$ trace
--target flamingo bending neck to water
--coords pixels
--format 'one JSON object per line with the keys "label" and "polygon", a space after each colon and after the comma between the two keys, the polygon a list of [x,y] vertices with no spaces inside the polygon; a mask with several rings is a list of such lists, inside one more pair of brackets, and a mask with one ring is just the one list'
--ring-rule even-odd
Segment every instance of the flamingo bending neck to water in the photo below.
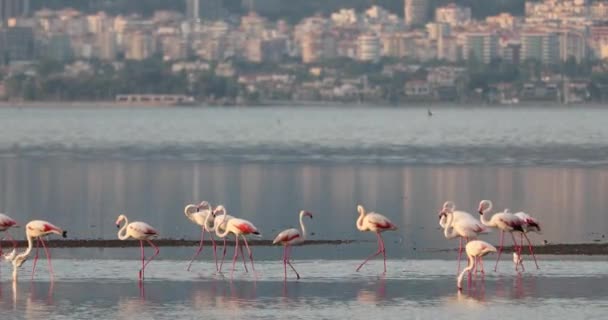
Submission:
{"label": "flamingo bending neck to water", "polygon": [[362,205],[358,205],[357,209],[359,216],[356,222],[357,229],[361,231],[370,231],[376,233],[378,244],[378,250],[363,261],[356,270],[357,271],[372,258],[377,256],[382,253],[384,260],[384,273],[386,273],[386,251],[384,241],[381,235],[382,232],[390,230],[397,230],[397,226],[384,216],[380,214],[373,212],[366,213],[365,209]]}
{"label": "flamingo bending neck to water", "polygon": [[472,239],[475,239],[480,234],[489,232],[486,227],[470,214],[464,211],[457,210],[453,201],[446,201],[443,205],[442,209],[439,214],[439,224],[444,230],[444,236],[448,239],[452,239],[459,236],[458,263],[457,273],[460,272],[462,253],[464,248],[463,241],[467,242]]}
{"label": "flamingo bending neck to water", "polygon": [[[129,237],[140,241],[142,267],[139,271],[139,279],[141,282],[144,278],[144,274],[146,266],[159,254],[159,248],[149,240],[158,236],[158,231],[145,222],[136,221],[129,223],[126,215],[122,214],[118,216],[118,217],[115,223],[119,230],[117,235],[120,240],[127,240]],[[143,243],[144,239],[150,246],[154,248],[155,252],[147,261],[145,259]],[[124,224],[121,229],[120,224],[124,221]]]}
{"label": "flamingo bending neck to water", "polygon": [[230,233],[234,234],[235,238],[235,251],[233,259],[233,264],[231,274],[234,272],[235,268],[236,260],[238,256],[239,242],[239,236],[241,236],[243,240],[248,251],[249,257],[251,264],[252,269],[255,273],[254,261],[252,252],[249,246],[245,235],[254,235],[261,236],[261,235],[257,228],[250,222],[246,220],[237,218],[232,218],[228,220],[226,216],[224,214],[218,224],[218,225],[222,225],[226,222],[224,232],[216,231],[218,236],[224,238]]}
{"label": "flamingo bending neck to water", "polygon": [[284,247],[283,253],[284,275],[285,281],[287,277],[287,263],[291,268],[295,272],[297,279],[300,279],[300,276],[289,260],[291,253],[291,246],[301,244],[305,241],[306,237],[306,229],[303,221],[303,217],[306,216],[310,217],[312,220],[313,216],[309,211],[301,210],[299,214],[299,219],[301,230],[301,232],[294,228],[288,229],[280,232],[274,240],[272,244],[282,244]]}
{"label": "flamingo bending neck to water", "polygon": [[14,252],[4,257],[8,260],[12,262],[13,268],[13,281],[17,281],[17,270],[27,259],[33,248],[33,239],[36,238],[38,239],[31,277],[33,279],[38,258],[38,252],[41,244],[43,246],[48,263],[51,280],[54,278],[54,274],[51,262],[51,257],[43,237],[50,234],[57,234],[65,238],[67,237],[67,231],[60,228],[46,221],[40,220],[34,220],[27,223],[25,227],[27,242],[28,240],[28,246],[26,250],[20,254],[16,255],[16,250],[12,250]]}
{"label": "flamingo bending neck to water", "polygon": [[207,201],[203,201],[197,205],[191,204],[187,205],[184,210],[186,217],[194,223],[201,227],[201,237],[198,249],[197,250],[188,265],[187,270],[190,271],[191,266],[194,260],[199,256],[203,249],[204,240],[205,232],[209,233],[211,238],[213,249],[213,254],[216,267],[216,270],[218,270],[216,243],[211,231],[214,227],[209,225],[210,220],[209,217],[213,215],[211,206]]}
{"label": "flamingo bending neck to water", "polygon": [[[539,221],[528,214],[524,212],[518,212],[514,214],[514,215],[521,219],[523,223],[522,228],[524,230],[521,234],[520,241],[521,245],[519,254],[521,254],[521,246],[523,246],[523,240],[524,236],[527,241],[530,253],[534,260],[537,269],[540,269],[536,258],[534,254],[532,246],[530,241],[526,233],[532,232],[541,233],[541,229]],[[523,268],[523,263],[522,266]]]}
{"label": "flamingo bending neck to water", "polygon": [[457,279],[457,287],[460,292],[462,289],[461,283],[465,273],[470,271],[474,268],[476,268],[477,260],[481,261],[482,257],[492,252],[497,252],[496,248],[490,244],[484,241],[480,240],[471,240],[465,247],[466,252],[469,261],[467,266],[459,275]]}
{"label": "flamingo bending neck to water", "polygon": [[[513,233],[515,231],[524,232],[521,219],[511,213],[506,208],[503,212],[495,213],[489,220],[484,217],[486,213],[492,210],[493,205],[490,200],[482,200],[479,205],[480,221],[486,226],[499,229],[501,232],[500,239],[500,243],[498,251],[498,255],[494,271],[496,271],[501,254],[503,250],[504,240],[504,233],[508,232],[511,234],[515,251],[519,252],[519,247]],[[519,264],[515,264],[516,271],[518,271]]]}

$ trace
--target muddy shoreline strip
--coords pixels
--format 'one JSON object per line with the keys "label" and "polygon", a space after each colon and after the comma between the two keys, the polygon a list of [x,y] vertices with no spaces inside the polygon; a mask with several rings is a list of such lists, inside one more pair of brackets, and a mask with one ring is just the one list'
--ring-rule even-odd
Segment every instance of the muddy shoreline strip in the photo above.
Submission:
{"label": "muddy shoreline strip", "polygon": [[[582,243],[578,244],[557,244],[539,245],[533,247],[535,254],[560,255],[608,255],[608,243]],[[54,239],[47,242],[50,247],[57,248],[115,248],[138,247],[140,242],[136,240],[131,240],[123,241],[115,239],[108,240],[102,239],[80,240],[75,239],[65,240],[60,240]],[[193,247],[199,245],[200,240],[170,239],[158,239],[153,241],[157,246],[168,247]],[[303,244],[308,245],[342,245],[365,242],[371,242],[366,240],[308,240]],[[273,246],[272,240],[260,240],[250,239],[249,244],[255,246]],[[450,252],[457,251],[457,249],[419,249],[416,251],[429,253],[436,252]],[[17,247],[27,247],[27,241],[17,241]],[[513,251],[513,247],[505,247],[503,252],[510,253]],[[203,242],[206,247],[212,245],[211,241],[207,240]],[[529,253],[527,247],[523,249],[523,254],[528,255]],[[4,251],[6,252],[10,245],[4,244]],[[216,242],[219,247],[224,243],[220,240]],[[234,241],[227,241],[227,245],[234,245]]]}

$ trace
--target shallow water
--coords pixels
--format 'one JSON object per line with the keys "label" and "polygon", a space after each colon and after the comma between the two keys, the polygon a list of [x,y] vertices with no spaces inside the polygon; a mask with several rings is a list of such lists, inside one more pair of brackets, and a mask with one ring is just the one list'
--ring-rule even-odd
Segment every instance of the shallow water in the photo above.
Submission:
{"label": "shallow water", "polygon": [[[195,318],[218,319],[222,318],[289,319],[347,318],[360,319],[372,317],[379,319],[427,318],[452,319],[486,319],[496,313],[501,319],[540,318],[565,319],[599,319],[604,317],[608,306],[607,271],[605,261],[542,261],[542,271],[530,270],[518,276],[512,269],[512,264],[505,262],[499,266],[499,272],[488,271],[483,281],[480,274],[460,295],[455,288],[455,261],[439,260],[389,260],[387,275],[381,275],[381,261],[373,261],[359,273],[353,271],[359,260],[296,260],[295,265],[303,276],[299,282],[291,278],[284,284],[282,265],[274,261],[259,261],[256,274],[243,272],[240,265],[231,279],[229,271],[222,275],[213,272],[213,265],[207,261],[195,264],[193,272],[185,272],[186,262],[170,260],[151,262],[143,288],[139,287],[136,279],[138,262],[119,260],[57,260],[53,261],[56,275],[54,283],[49,283],[45,263],[40,265],[33,283],[29,279],[31,263],[27,262],[22,269],[19,282],[13,287],[4,265],[0,290],[0,307],[3,311],[3,319],[38,319],[44,317],[78,319],[186,319]],[[488,268],[493,260],[491,256],[486,259]]]}

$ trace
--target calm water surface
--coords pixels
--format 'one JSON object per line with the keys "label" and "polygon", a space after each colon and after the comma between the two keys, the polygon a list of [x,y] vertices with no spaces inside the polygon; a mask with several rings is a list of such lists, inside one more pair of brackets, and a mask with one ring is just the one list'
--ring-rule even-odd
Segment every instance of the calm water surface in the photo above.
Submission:
{"label": "calm water surface", "polygon": [[[41,217],[67,229],[72,239],[112,239],[116,237],[115,219],[119,212],[157,227],[163,237],[197,239],[200,230],[183,216],[183,205],[205,199],[257,224],[267,240],[283,229],[297,225],[297,212],[304,207],[316,215],[308,224],[309,238],[321,240],[346,239],[363,240],[349,245],[300,247],[293,251],[303,281],[282,283],[281,248],[254,247],[259,270],[256,277],[237,270],[233,280],[210,271],[210,253],[207,248],[192,274],[184,270],[194,248],[161,248],[161,255],[150,266],[144,291],[136,286],[137,248],[53,249],[57,278],[51,287],[43,261],[35,282],[29,282],[30,261],[25,263],[16,288],[7,279],[10,269],[5,263],[0,274],[0,306],[7,319],[90,319],[292,318],[299,319],[350,318],[487,319],[497,312],[504,318],[603,319],[608,308],[606,285],[608,270],[605,257],[541,257],[541,271],[531,270],[518,277],[506,259],[499,273],[492,273],[459,296],[455,289],[455,254],[437,251],[457,246],[445,240],[437,225],[437,213],[444,200],[454,200],[460,209],[474,212],[480,199],[492,199],[497,209],[525,210],[541,219],[544,234],[531,236],[534,243],[605,243],[608,232],[608,127],[606,122],[608,110],[526,109],[438,109],[430,119],[424,109],[348,109],[332,108],[288,109],[284,108],[240,109],[0,109],[0,209],[22,222]],[[358,261],[374,250],[374,236],[355,230],[356,209],[358,203],[389,216],[401,229],[385,235],[389,259],[389,274],[380,277],[380,261],[375,261],[360,274],[353,271]],[[496,244],[496,232],[483,238]],[[23,238],[20,230],[14,230],[16,237]]]}

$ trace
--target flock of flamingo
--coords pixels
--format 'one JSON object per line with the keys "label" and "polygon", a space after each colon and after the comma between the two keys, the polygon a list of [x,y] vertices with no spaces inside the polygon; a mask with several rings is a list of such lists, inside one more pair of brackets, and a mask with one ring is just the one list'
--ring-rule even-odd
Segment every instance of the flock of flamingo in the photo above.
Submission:
{"label": "flock of flamingo", "polygon": [[[499,253],[493,271],[497,271],[498,264],[503,249],[505,232],[510,232],[514,246],[513,259],[516,271],[525,270],[521,256],[524,237],[527,241],[529,249],[537,268],[539,268],[527,232],[541,232],[539,221],[524,212],[511,213],[508,209],[494,214],[490,219],[485,216],[492,210],[492,201],[482,200],[479,205],[478,212],[481,218],[477,219],[469,213],[457,209],[453,201],[445,202],[439,214],[439,224],[442,228],[447,239],[459,238],[457,289],[462,290],[462,280],[466,273],[484,273],[482,257],[490,253]],[[187,205],[184,210],[186,217],[201,228],[201,237],[199,246],[189,262],[187,269],[189,271],[193,262],[202,253],[205,233],[210,235],[213,247],[213,253],[216,270],[221,272],[226,252],[226,239],[229,233],[234,235],[235,243],[231,274],[234,272],[239,253],[242,257],[245,271],[248,272],[246,260],[243,250],[243,242],[247,250],[252,270],[255,271],[253,254],[245,236],[262,236],[255,225],[249,221],[229,215],[223,205],[212,207],[206,200],[200,203]],[[33,241],[37,240],[36,250],[33,262],[32,277],[34,277],[39,248],[42,244],[48,263],[51,280],[54,276],[49,251],[45,243],[44,236],[55,234],[67,237],[66,231],[46,221],[40,220],[33,220],[24,225],[28,246],[22,253],[17,254],[16,243],[9,233],[5,232],[5,239],[12,241],[13,250],[3,257],[13,264],[13,281],[17,281],[17,271],[27,259],[33,249]],[[129,222],[125,215],[119,215],[115,223],[119,229],[117,237],[121,240],[134,239],[140,241],[141,255],[141,267],[138,280],[143,281],[146,267],[159,253],[159,249],[151,240],[159,235],[158,231],[147,223],[138,221]],[[363,206],[357,205],[359,216],[355,223],[358,230],[376,233],[378,249],[357,267],[357,272],[371,259],[382,254],[384,261],[384,272],[386,272],[386,251],[384,241],[381,234],[386,231],[397,230],[397,226],[383,215],[373,212],[367,212]],[[306,229],[303,217],[313,218],[313,214],[303,209],[299,214],[300,230],[293,228],[282,231],[275,237],[273,244],[284,246],[283,253],[284,279],[287,280],[287,265],[291,268],[299,280],[300,276],[291,262],[291,247],[302,244],[306,239]],[[488,233],[490,228],[500,230],[500,242],[498,250],[487,242],[477,239],[480,234]],[[18,226],[17,222],[8,216],[0,213],[0,231],[7,231]],[[223,240],[223,254],[218,264],[216,241],[212,234]],[[468,266],[460,272],[460,265],[463,249],[463,239],[466,243],[464,250],[468,258]],[[154,249],[154,253],[146,260],[144,251],[144,240]],[[515,232],[520,234],[520,244],[516,241]]]}

